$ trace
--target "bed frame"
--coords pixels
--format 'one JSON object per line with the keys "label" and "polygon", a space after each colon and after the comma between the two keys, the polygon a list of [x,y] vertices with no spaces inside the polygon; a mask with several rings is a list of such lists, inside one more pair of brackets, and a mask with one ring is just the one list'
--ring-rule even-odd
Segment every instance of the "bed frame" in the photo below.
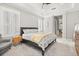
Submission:
{"label": "bed frame", "polygon": [[[23,38],[22,43],[24,43],[28,45],[38,49],[41,50],[42,54],[43,57],[45,53],[45,52],[50,45],[51,47],[51,43],[52,45],[55,41],[56,43],[56,39],[51,42],[45,49],[45,51],[37,44],[34,42],[24,39]],[[20,33],[21,37],[23,33],[24,34],[23,30],[25,29],[32,30],[33,29],[38,30],[38,28],[36,27],[21,27],[20,29]]]}

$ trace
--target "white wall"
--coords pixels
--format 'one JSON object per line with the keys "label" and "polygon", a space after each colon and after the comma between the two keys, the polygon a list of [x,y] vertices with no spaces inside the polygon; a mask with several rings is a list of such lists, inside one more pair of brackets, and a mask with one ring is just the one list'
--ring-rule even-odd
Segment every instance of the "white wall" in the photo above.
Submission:
{"label": "white wall", "polygon": [[74,11],[76,12],[68,12],[66,15],[66,37],[69,39],[73,39],[74,29],[76,24],[79,24],[79,11]]}
{"label": "white wall", "polygon": [[45,17],[44,20],[44,32],[50,32],[55,33],[55,22],[53,16],[49,17]]}
{"label": "white wall", "polygon": [[[20,12],[20,19],[21,23],[20,21],[21,28],[23,26],[29,27],[34,26],[32,27],[37,27],[38,25],[38,19],[42,18],[41,17],[31,12],[27,11],[28,9],[26,11],[22,9],[21,11],[21,6],[19,7],[15,5],[12,6],[11,4],[11,6],[6,4],[3,5],[1,5],[1,6],[9,8],[16,10]],[[14,6],[16,7],[13,7]]]}
{"label": "white wall", "polygon": [[63,29],[62,28],[63,35],[62,33],[63,38],[66,38],[66,15],[67,17],[66,13],[63,13],[62,17],[63,15],[62,19],[63,27],[62,25]]}
{"label": "white wall", "polygon": [[2,14],[1,9],[0,11],[0,34],[3,33],[3,29],[2,24],[3,26]]}
{"label": "white wall", "polygon": [[20,14],[21,18],[20,16],[21,22],[21,27],[37,27],[38,25],[38,17],[31,14],[27,12],[28,13],[24,12],[21,12],[21,16]]}
{"label": "white wall", "polygon": [[[19,34],[20,32],[20,20],[19,22],[20,18],[20,12],[15,9],[8,8],[3,6],[0,6],[0,32],[3,37],[15,34]],[[15,22],[15,20],[16,20],[16,21]],[[7,23],[7,21],[8,21],[8,22]]]}
{"label": "white wall", "polygon": [[[38,20],[41,19],[43,18],[39,16],[32,13],[27,12],[29,11],[25,12],[27,11],[17,10],[16,8],[10,7],[6,7],[8,8],[16,10],[20,12],[20,27],[38,27]],[[0,27],[0,33],[2,33],[2,30],[1,32],[2,28]],[[3,22],[0,22],[0,26],[3,25],[1,23]],[[7,6],[2,6],[5,7]],[[0,16],[1,18],[1,14]],[[0,19],[0,21],[1,21],[1,20]]]}

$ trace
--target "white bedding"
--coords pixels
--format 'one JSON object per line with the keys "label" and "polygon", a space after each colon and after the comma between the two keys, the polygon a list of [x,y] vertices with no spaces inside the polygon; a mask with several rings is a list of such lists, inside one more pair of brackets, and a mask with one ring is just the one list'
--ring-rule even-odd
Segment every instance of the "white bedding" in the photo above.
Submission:
{"label": "white bedding", "polygon": [[22,37],[23,39],[30,40],[31,42],[32,36],[34,33],[29,33],[27,34],[23,34]]}
{"label": "white bedding", "polygon": [[[50,43],[56,39],[56,35],[55,34],[51,35],[52,34],[48,35],[42,39],[39,43],[37,43],[44,51],[45,49]],[[23,39],[29,40],[32,41],[32,35],[37,33],[30,33],[28,34],[24,34],[22,35]]]}

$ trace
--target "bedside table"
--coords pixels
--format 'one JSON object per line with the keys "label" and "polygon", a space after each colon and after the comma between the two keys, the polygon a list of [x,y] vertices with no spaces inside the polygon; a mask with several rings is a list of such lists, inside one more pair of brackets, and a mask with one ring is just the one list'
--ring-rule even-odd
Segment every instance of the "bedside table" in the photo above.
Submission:
{"label": "bedside table", "polygon": [[17,45],[22,41],[22,37],[19,35],[15,35],[14,37],[13,35],[12,42],[13,45]]}

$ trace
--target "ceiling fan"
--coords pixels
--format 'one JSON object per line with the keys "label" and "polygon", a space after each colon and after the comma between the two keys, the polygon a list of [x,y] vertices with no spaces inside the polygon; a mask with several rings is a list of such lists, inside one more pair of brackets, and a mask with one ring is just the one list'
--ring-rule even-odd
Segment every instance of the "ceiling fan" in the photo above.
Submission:
{"label": "ceiling fan", "polygon": [[44,5],[48,5],[52,3],[42,3],[42,8],[44,8]]}
{"label": "ceiling fan", "polygon": [[[47,6],[51,4],[52,3],[42,3],[42,8],[44,8],[44,5],[48,5]],[[51,8],[51,10],[55,10],[57,8]]]}

